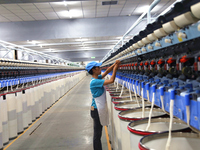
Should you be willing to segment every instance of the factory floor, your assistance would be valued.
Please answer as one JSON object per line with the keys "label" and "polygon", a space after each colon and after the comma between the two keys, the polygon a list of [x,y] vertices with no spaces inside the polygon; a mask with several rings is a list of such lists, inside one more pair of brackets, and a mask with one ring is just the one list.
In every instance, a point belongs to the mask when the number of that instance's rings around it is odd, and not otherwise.
{"label": "factory floor", "polygon": [[[64,96],[52,107],[39,119],[35,122],[33,124],[28,130],[19,137],[4,147],[4,150],[64,150],[93,150],[92,142],[93,134],[93,121],[90,116],[90,112],[91,96],[89,86],[91,76],[87,76],[81,81]],[[107,140],[106,137],[105,129],[104,127],[102,138],[102,144],[103,150],[108,150]]]}

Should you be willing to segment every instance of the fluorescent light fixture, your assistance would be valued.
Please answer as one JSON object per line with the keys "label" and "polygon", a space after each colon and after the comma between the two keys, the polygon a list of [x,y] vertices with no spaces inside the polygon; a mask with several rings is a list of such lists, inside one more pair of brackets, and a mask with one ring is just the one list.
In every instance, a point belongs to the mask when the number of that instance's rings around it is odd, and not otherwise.
{"label": "fluorescent light fixture", "polygon": [[54,49],[48,48],[50,49],[44,49],[50,51],[56,50]]}
{"label": "fluorescent light fixture", "polygon": [[121,36],[117,37],[115,38],[117,39],[121,39],[123,37]]}
{"label": "fluorescent light fixture", "polygon": [[71,12],[69,10],[69,17],[72,18]]}
{"label": "fluorescent light fixture", "polygon": [[75,41],[88,41],[88,39],[84,38],[86,39],[79,38],[81,39],[75,39]]}
{"label": "fluorescent light fixture", "polygon": [[95,57],[91,57],[91,59],[95,59]]}
{"label": "fluorescent light fixture", "polygon": [[70,9],[69,11],[71,16],[74,17],[82,17],[83,16],[82,11],[83,10],[75,9]]}
{"label": "fluorescent light fixture", "polygon": [[63,6],[65,3],[65,1],[61,2],[50,2],[51,5],[57,5],[60,6],[58,5]]}
{"label": "fluorescent light fixture", "polygon": [[35,45],[41,42],[35,41],[27,40],[27,42]]}
{"label": "fluorescent light fixture", "polygon": [[66,10],[64,11],[57,12],[58,15],[62,17],[70,17],[70,15],[69,11]]}
{"label": "fluorescent light fixture", "polygon": [[76,1],[70,0],[72,1],[66,1],[67,5],[74,5],[80,3],[80,1]]}
{"label": "fluorescent light fixture", "polygon": [[64,11],[58,12],[58,16],[59,15],[63,17],[67,17],[72,18],[72,16],[70,12],[71,11],[66,10]]}
{"label": "fluorescent light fixture", "polygon": [[135,9],[134,13],[143,13],[143,12],[148,10],[149,9],[149,5],[142,5],[144,6],[140,6]]}
{"label": "fluorescent light fixture", "polygon": [[80,48],[84,49],[93,49],[91,47],[87,47],[86,48],[85,46]]}
{"label": "fluorescent light fixture", "polygon": [[67,6],[67,2],[65,1],[62,3],[66,6]]}

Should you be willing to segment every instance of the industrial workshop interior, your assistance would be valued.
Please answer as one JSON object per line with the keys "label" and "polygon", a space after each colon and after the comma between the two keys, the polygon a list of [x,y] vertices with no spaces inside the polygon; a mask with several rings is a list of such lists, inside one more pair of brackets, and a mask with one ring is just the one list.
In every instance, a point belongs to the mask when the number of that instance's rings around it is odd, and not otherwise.
{"label": "industrial workshop interior", "polygon": [[200,0],[0,0],[0,150],[200,150]]}

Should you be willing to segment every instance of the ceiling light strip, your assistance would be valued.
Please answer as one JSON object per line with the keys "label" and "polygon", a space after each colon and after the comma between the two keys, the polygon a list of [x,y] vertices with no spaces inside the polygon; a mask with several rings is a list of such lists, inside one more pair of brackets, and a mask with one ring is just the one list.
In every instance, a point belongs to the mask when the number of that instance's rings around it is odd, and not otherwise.
{"label": "ceiling light strip", "polygon": [[78,49],[70,50],[72,49],[66,50],[51,50],[49,51],[50,50],[42,51],[43,52],[66,52],[79,51],[90,51],[103,50],[110,50],[110,48],[93,48],[89,49]]}
{"label": "ceiling light strip", "polygon": [[[78,42],[74,42],[60,43],[56,43],[42,44],[42,43],[37,45],[39,46],[45,46],[60,45],[73,45],[82,44],[80,45],[85,44],[100,43],[107,43],[116,42],[119,40],[105,40],[107,41],[103,40],[105,41],[92,41]],[[33,47],[38,46],[36,45],[20,45],[18,46],[29,47]]]}

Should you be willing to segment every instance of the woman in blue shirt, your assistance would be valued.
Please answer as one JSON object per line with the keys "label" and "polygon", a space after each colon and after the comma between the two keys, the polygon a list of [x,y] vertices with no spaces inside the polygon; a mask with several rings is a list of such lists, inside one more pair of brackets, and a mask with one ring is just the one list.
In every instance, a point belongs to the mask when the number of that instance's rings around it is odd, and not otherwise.
{"label": "woman in blue shirt", "polygon": [[[101,69],[100,67],[102,64],[103,63],[91,62],[87,64],[86,69],[88,72],[88,73],[92,75],[92,78],[90,84],[90,89],[93,97],[92,101],[91,110],[91,117],[93,118],[94,126],[93,145],[94,150],[102,150],[101,139],[102,132],[102,128],[103,126],[108,125],[108,119],[107,108],[105,91],[104,86],[110,84],[114,82],[116,74],[116,72],[121,62],[118,59],[114,64],[107,69],[102,75],[101,73]],[[103,79],[108,73],[112,71],[113,69],[113,73],[110,79],[108,80],[103,80]]]}

